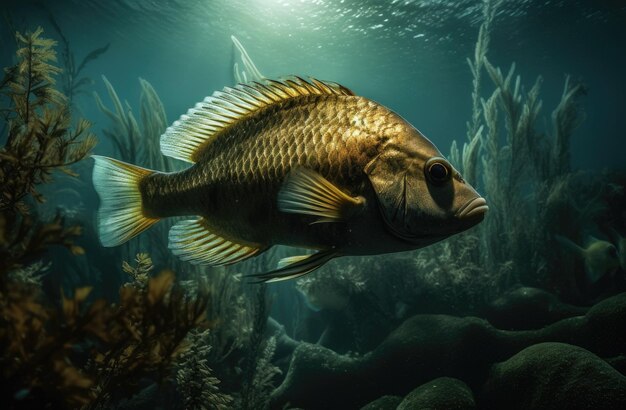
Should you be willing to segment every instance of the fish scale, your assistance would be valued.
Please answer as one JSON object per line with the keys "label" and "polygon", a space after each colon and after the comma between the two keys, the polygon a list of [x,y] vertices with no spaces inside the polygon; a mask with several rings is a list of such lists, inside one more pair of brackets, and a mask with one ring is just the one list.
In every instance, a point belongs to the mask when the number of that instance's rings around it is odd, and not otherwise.
{"label": "fish scale", "polygon": [[[271,106],[251,118],[241,120],[213,141],[196,164],[183,173],[170,175],[154,174],[146,179],[144,193],[159,191],[155,187],[166,185],[171,186],[165,195],[146,196],[144,200],[145,211],[158,218],[180,215],[198,214],[212,221],[211,225],[224,236],[231,237],[244,230],[246,241],[256,243],[263,241],[267,227],[258,225],[276,225],[284,219],[275,205],[275,198],[288,171],[297,166],[307,167],[317,171],[329,180],[352,191],[358,190],[363,180],[363,166],[372,159],[386,129],[354,132],[350,127],[351,117],[374,105],[362,97],[325,95],[295,98],[280,106]],[[266,224],[246,225],[246,216],[259,207],[267,212]],[[391,113],[374,110],[373,114],[391,117]],[[237,218],[233,220],[230,211],[237,206]],[[254,194],[254,201],[241,201],[250,196],[251,189]],[[200,198],[215,199],[207,202],[199,201]]]}

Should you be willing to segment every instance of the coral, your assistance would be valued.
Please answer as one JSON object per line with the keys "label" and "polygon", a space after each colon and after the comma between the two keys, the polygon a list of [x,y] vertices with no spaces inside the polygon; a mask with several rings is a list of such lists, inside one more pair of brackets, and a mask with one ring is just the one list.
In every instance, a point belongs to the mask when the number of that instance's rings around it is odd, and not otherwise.
{"label": "coral", "polygon": [[208,336],[211,331],[207,329],[201,332],[196,330],[190,333],[187,340],[190,346],[185,352],[181,354],[178,363],[178,369],[176,375],[176,379],[179,393],[182,395],[183,409],[222,409],[229,408],[233,398],[220,392],[218,386],[220,382],[214,375],[207,363],[208,354],[211,348]]}

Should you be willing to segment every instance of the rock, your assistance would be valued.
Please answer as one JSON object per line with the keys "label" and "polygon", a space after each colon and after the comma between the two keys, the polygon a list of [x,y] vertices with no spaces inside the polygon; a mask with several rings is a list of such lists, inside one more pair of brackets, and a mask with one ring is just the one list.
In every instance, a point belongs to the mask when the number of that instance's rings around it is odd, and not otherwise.
{"label": "rock", "polygon": [[417,386],[442,376],[458,378],[474,389],[482,386],[494,363],[504,361],[529,346],[546,341],[558,341],[578,345],[603,357],[617,357],[626,353],[626,337],[623,331],[623,325],[626,321],[626,293],[605,300],[591,308],[586,315],[564,319],[539,330],[509,331],[496,329],[485,320],[472,317],[462,318],[444,315],[417,315],[408,319],[388,336],[375,350],[363,356],[355,358],[341,355],[319,346],[302,343],[295,350],[285,379],[272,395],[272,408],[281,408],[285,403],[309,409],[324,408],[359,408],[384,395],[395,395],[404,396]]}
{"label": "rock", "polygon": [[415,409],[426,410],[468,410],[475,409],[475,403],[472,391],[466,384],[459,380],[446,377],[442,377],[420,386],[409,393],[398,406],[396,410],[411,410]]}
{"label": "rock", "polygon": [[587,320],[587,331],[588,340],[586,344],[574,343],[586,348],[603,357],[609,357],[623,355],[626,351],[626,332],[623,331],[626,320],[626,292],[621,294],[608,298],[593,306],[585,316]]}
{"label": "rock", "polygon": [[584,315],[588,309],[563,303],[554,295],[544,290],[530,287],[520,287],[503,295],[491,303],[484,315],[487,320],[498,329],[516,330],[537,329],[566,318]]}
{"label": "rock", "polygon": [[402,400],[402,397],[385,395],[361,408],[360,410],[395,410]]}
{"label": "rock", "polygon": [[359,391],[365,387],[358,382],[364,377],[360,372],[360,360],[338,354],[329,349],[316,345],[302,342],[293,353],[289,369],[282,383],[272,394],[271,408],[282,408],[284,404],[310,409],[323,408],[357,408],[382,395],[363,394]]}
{"label": "rock", "polygon": [[[446,315],[416,315],[406,321],[386,338],[369,356],[366,366],[371,373],[386,375],[377,382],[384,393],[389,393],[405,395],[415,387],[441,376],[455,377],[470,383],[481,380],[487,373],[492,363],[503,360],[518,350],[508,342],[509,337],[503,332],[493,328],[487,321],[473,317],[460,318]],[[389,377],[396,374],[402,377]]]}
{"label": "rock", "polygon": [[561,343],[541,343],[525,349],[504,362],[494,365],[485,384],[481,398],[481,408],[490,409],[522,409],[526,410],[539,409],[626,409],[626,378],[597,356],[583,348]]}
{"label": "rock", "polygon": [[285,330],[285,327],[271,317],[268,317],[265,334],[266,337],[276,336],[276,350],[274,354],[274,360],[290,356],[298,345],[300,343],[288,336]]}

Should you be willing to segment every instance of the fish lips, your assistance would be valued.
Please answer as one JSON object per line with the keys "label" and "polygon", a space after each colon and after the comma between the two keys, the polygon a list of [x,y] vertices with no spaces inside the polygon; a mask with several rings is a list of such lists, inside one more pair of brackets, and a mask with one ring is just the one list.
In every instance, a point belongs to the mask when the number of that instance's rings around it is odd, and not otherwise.
{"label": "fish lips", "polygon": [[483,220],[485,215],[489,208],[485,199],[481,197],[476,197],[465,204],[456,212],[455,217],[460,222],[459,232],[467,229],[477,224]]}

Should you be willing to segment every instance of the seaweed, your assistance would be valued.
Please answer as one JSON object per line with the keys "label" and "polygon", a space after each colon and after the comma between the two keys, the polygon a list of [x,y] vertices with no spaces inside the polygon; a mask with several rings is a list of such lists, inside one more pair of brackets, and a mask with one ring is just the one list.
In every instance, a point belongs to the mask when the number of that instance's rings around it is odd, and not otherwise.
{"label": "seaweed", "polygon": [[[574,194],[563,192],[563,181],[570,176],[569,149],[571,136],[584,117],[577,100],[586,93],[583,84],[573,82],[566,76],[561,100],[552,113],[552,130],[540,130],[537,124],[542,108],[540,93],[543,80],[539,75],[527,92],[513,62],[506,73],[489,62],[488,55],[491,35],[501,0],[484,0],[482,9],[483,17],[472,59],[467,60],[472,77],[472,117],[467,123],[467,138],[461,149],[455,140],[451,145],[450,160],[469,182],[483,191],[490,208],[484,222],[473,230],[450,238],[442,243],[420,250],[418,258],[418,276],[429,279],[446,288],[445,294],[453,294],[473,308],[477,308],[517,284],[540,286],[554,285],[559,263],[551,254],[554,247],[553,234],[563,229],[561,218],[555,218],[557,207],[563,212],[563,205],[557,205],[556,194],[570,196]],[[485,72],[493,85],[492,92],[483,98]],[[461,295],[456,290],[462,285]],[[443,290],[432,289],[433,294]],[[467,282],[471,278],[481,278]]]}
{"label": "seaweed", "polygon": [[44,291],[40,276],[52,266],[44,262],[51,245],[64,245],[75,255],[82,255],[86,250],[73,242],[82,233],[79,226],[65,226],[65,216],[60,212],[49,222],[40,221],[37,207],[31,200],[45,201],[39,186],[51,181],[54,170],[61,170],[72,176],[77,175],[68,167],[84,159],[95,142],[95,138],[87,132],[88,122],[80,119],[74,129],[70,125],[71,111],[66,97],[55,88],[54,76],[60,71],[55,65],[54,41],[42,37],[40,28],[31,33],[17,35],[17,65],[6,69],[0,88],[8,103],[2,112],[6,127],[6,143],[0,150],[0,314],[0,374],[3,396],[8,407],[78,407],[93,408],[110,407],[113,403],[138,391],[145,379],[160,384],[169,379],[179,354],[186,350],[188,331],[206,325],[204,319],[209,297],[198,291],[191,297],[175,284],[174,275],[170,270],[151,278],[152,262],[146,254],[137,255],[135,267],[125,263],[122,268],[132,277],[132,282],[119,289],[119,303],[111,303],[103,299],[91,299],[92,287],[87,286],[68,291],[61,289],[59,298]]}
{"label": "seaweed", "polygon": [[6,126],[6,144],[0,150],[0,184],[2,188],[0,199],[0,212],[19,213],[23,215],[28,212],[28,207],[23,200],[28,195],[42,203],[43,197],[38,193],[37,185],[51,181],[53,171],[58,170],[76,176],[69,166],[84,159],[96,143],[95,137],[88,130],[91,124],[83,119],[78,120],[72,129],[70,108],[64,95],[54,88],[55,82],[54,76],[61,71],[54,65],[56,54],[53,48],[55,41],[40,37],[43,30],[39,28],[33,32],[22,35],[18,33],[16,37],[19,44],[17,52],[18,64],[5,70],[5,75],[0,85],[0,92],[8,98],[9,106],[0,110]]}
{"label": "seaweed", "polygon": [[[478,231],[483,245],[482,265],[489,271],[495,271],[511,261],[516,265],[516,274],[530,280],[529,273],[541,270],[545,262],[532,255],[532,247],[541,248],[545,243],[545,239],[538,243],[536,233],[550,227],[550,221],[539,217],[540,206],[559,179],[570,171],[569,158],[569,141],[574,131],[583,118],[576,100],[585,93],[585,87],[579,83],[572,83],[567,75],[561,100],[552,113],[553,125],[552,135],[537,130],[536,123],[542,107],[540,92],[542,77],[538,77],[527,93],[524,89],[520,76],[515,74],[514,62],[506,74],[490,63],[487,56],[491,26],[501,0],[485,0],[483,4],[483,22],[480,28],[473,61],[468,60],[473,79],[472,106],[472,121],[468,123],[468,138],[474,132],[479,135],[479,155],[475,155],[476,149],[466,144],[461,155],[454,143],[451,158],[457,163],[462,163],[462,171],[481,169],[482,185],[491,210],[482,226]],[[495,87],[488,99],[480,99],[481,77],[484,69]],[[499,123],[504,121],[504,129],[500,128]]]}
{"label": "seaweed", "polygon": [[79,226],[65,226],[65,217],[58,212],[50,222],[42,222],[32,215],[33,208],[31,198],[41,203],[46,199],[40,192],[41,185],[52,181],[53,173],[58,170],[72,176],[78,175],[69,167],[86,157],[96,141],[94,136],[88,132],[89,124],[86,120],[79,120],[74,128],[71,127],[69,108],[63,94],[56,90],[54,77],[59,71],[55,65],[54,41],[40,37],[43,31],[40,27],[32,33],[16,34],[17,50],[17,65],[5,69],[5,75],[0,86],[0,91],[6,98],[7,106],[1,109],[5,127],[6,144],[0,148],[0,272],[3,288],[7,273],[34,263],[49,245],[58,244],[65,246],[77,256],[85,251],[72,241],[82,232]]}
{"label": "seaweed", "polygon": [[266,284],[259,284],[256,289],[256,304],[254,314],[252,331],[247,346],[247,353],[244,360],[241,391],[236,403],[236,408],[245,410],[252,409],[269,409],[270,394],[273,388],[273,379],[275,375],[280,374],[280,370],[270,363],[276,346],[276,339],[272,337],[265,342],[265,331],[268,318],[268,308],[266,298]]}
{"label": "seaweed", "polygon": [[203,331],[196,330],[191,333],[188,338],[189,347],[187,351],[181,354],[176,375],[176,379],[179,393],[182,395],[182,408],[187,409],[224,409],[228,408],[232,401],[232,397],[219,391],[218,385],[221,381],[213,375],[213,372],[207,363],[207,358],[211,348],[209,341],[210,330],[207,329]]}
{"label": "seaweed", "polygon": [[82,71],[87,65],[101,56],[109,50],[110,43],[92,50],[77,64],[75,55],[71,48],[69,39],[65,35],[62,29],[54,17],[52,13],[48,11],[48,18],[52,26],[59,36],[61,45],[61,58],[63,69],[61,76],[62,91],[67,97],[69,106],[74,108],[74,101],[77,96],[81,94],[86,95],[89,87],[93,86],[95,82],[92,78],[85,76],[81,76]]}
{"label": "seaweed", "polygon": [[[187,347],[186,337],[191,330],[205,325],[205,313],[209,295],[188,297],[182,289],[175,285],[173,272],[164,271],[158,275],[147,280],[139,279],[121,288],[119,305],[102,328],[98,328],[101,346],[87,363],[86,370],[97,382],[92,390],[96,394],[90,404],[89,408],[107,408],[116,400],[129,395],[140,388],[139,381],[147,377],[159,384],[167,380],[175,366],[178,357]],[[137,269],[145,271],[151,265],[151,261],[139,258]]]}
{"label": "seaweed", "polygon": [[110,304],[103,299],[87,302],[92,287],[77,288],[72,296],[62,295],[60,306],[46,302],[40,287],[12,282],[6,292],[0,293],[0,306],[2,321],[0,337],[3,389],[13,399],[28,403],[53,401],[72,407],[99,408],[108,407],[113,400],[129,396],[140,387],[137,381],[149,377],[158,382],[164,380],[173,366],[177,357],[185,348],[184,340],[190,330],[202,325],[207,298],[188,299],[180,289],[174,286],[174,275],[167,271],[146,281],[140,286],[135,283],[120,288],[120,301],[118,305]]}
{"label": "seaweed", "polygon": [[261,81],[266,78],[258,69],[241,43],[234,35],[231,35],[231,40],[233,43],[233,54],[235,54],[235,48],[239,53],[242,66],[241,70],[237,61],[233,62],[233,78],[236,83],[245,83],[255,81]]}
{"label": "seaweed", "polygon": [[[94,93],[96,103],[101,112],[105,114],[110,121],[110,126],[101,132],[112,142],[117,152],[116,159],[165,172],[177,170],[180,164],[160,153],[160,137],[168,125],[166,114],[162,102],[153,86],[146,80],[139,78],[141,88],[140,99],[140,123],[137,119],[130,104],[126,101],[122,102],[113,86],[106,77],[101,76],[106,87],[109,97],[113,104],[113,109],[107,108],[98,94]],[[167,233],[175,220],[168,220],[156,225],[147,233],[130,241],[121,248],[122,258],[128,258],[148,247],[153,250],[153,254],[162,265],[173,267],[176,262],[167,248]]]}

